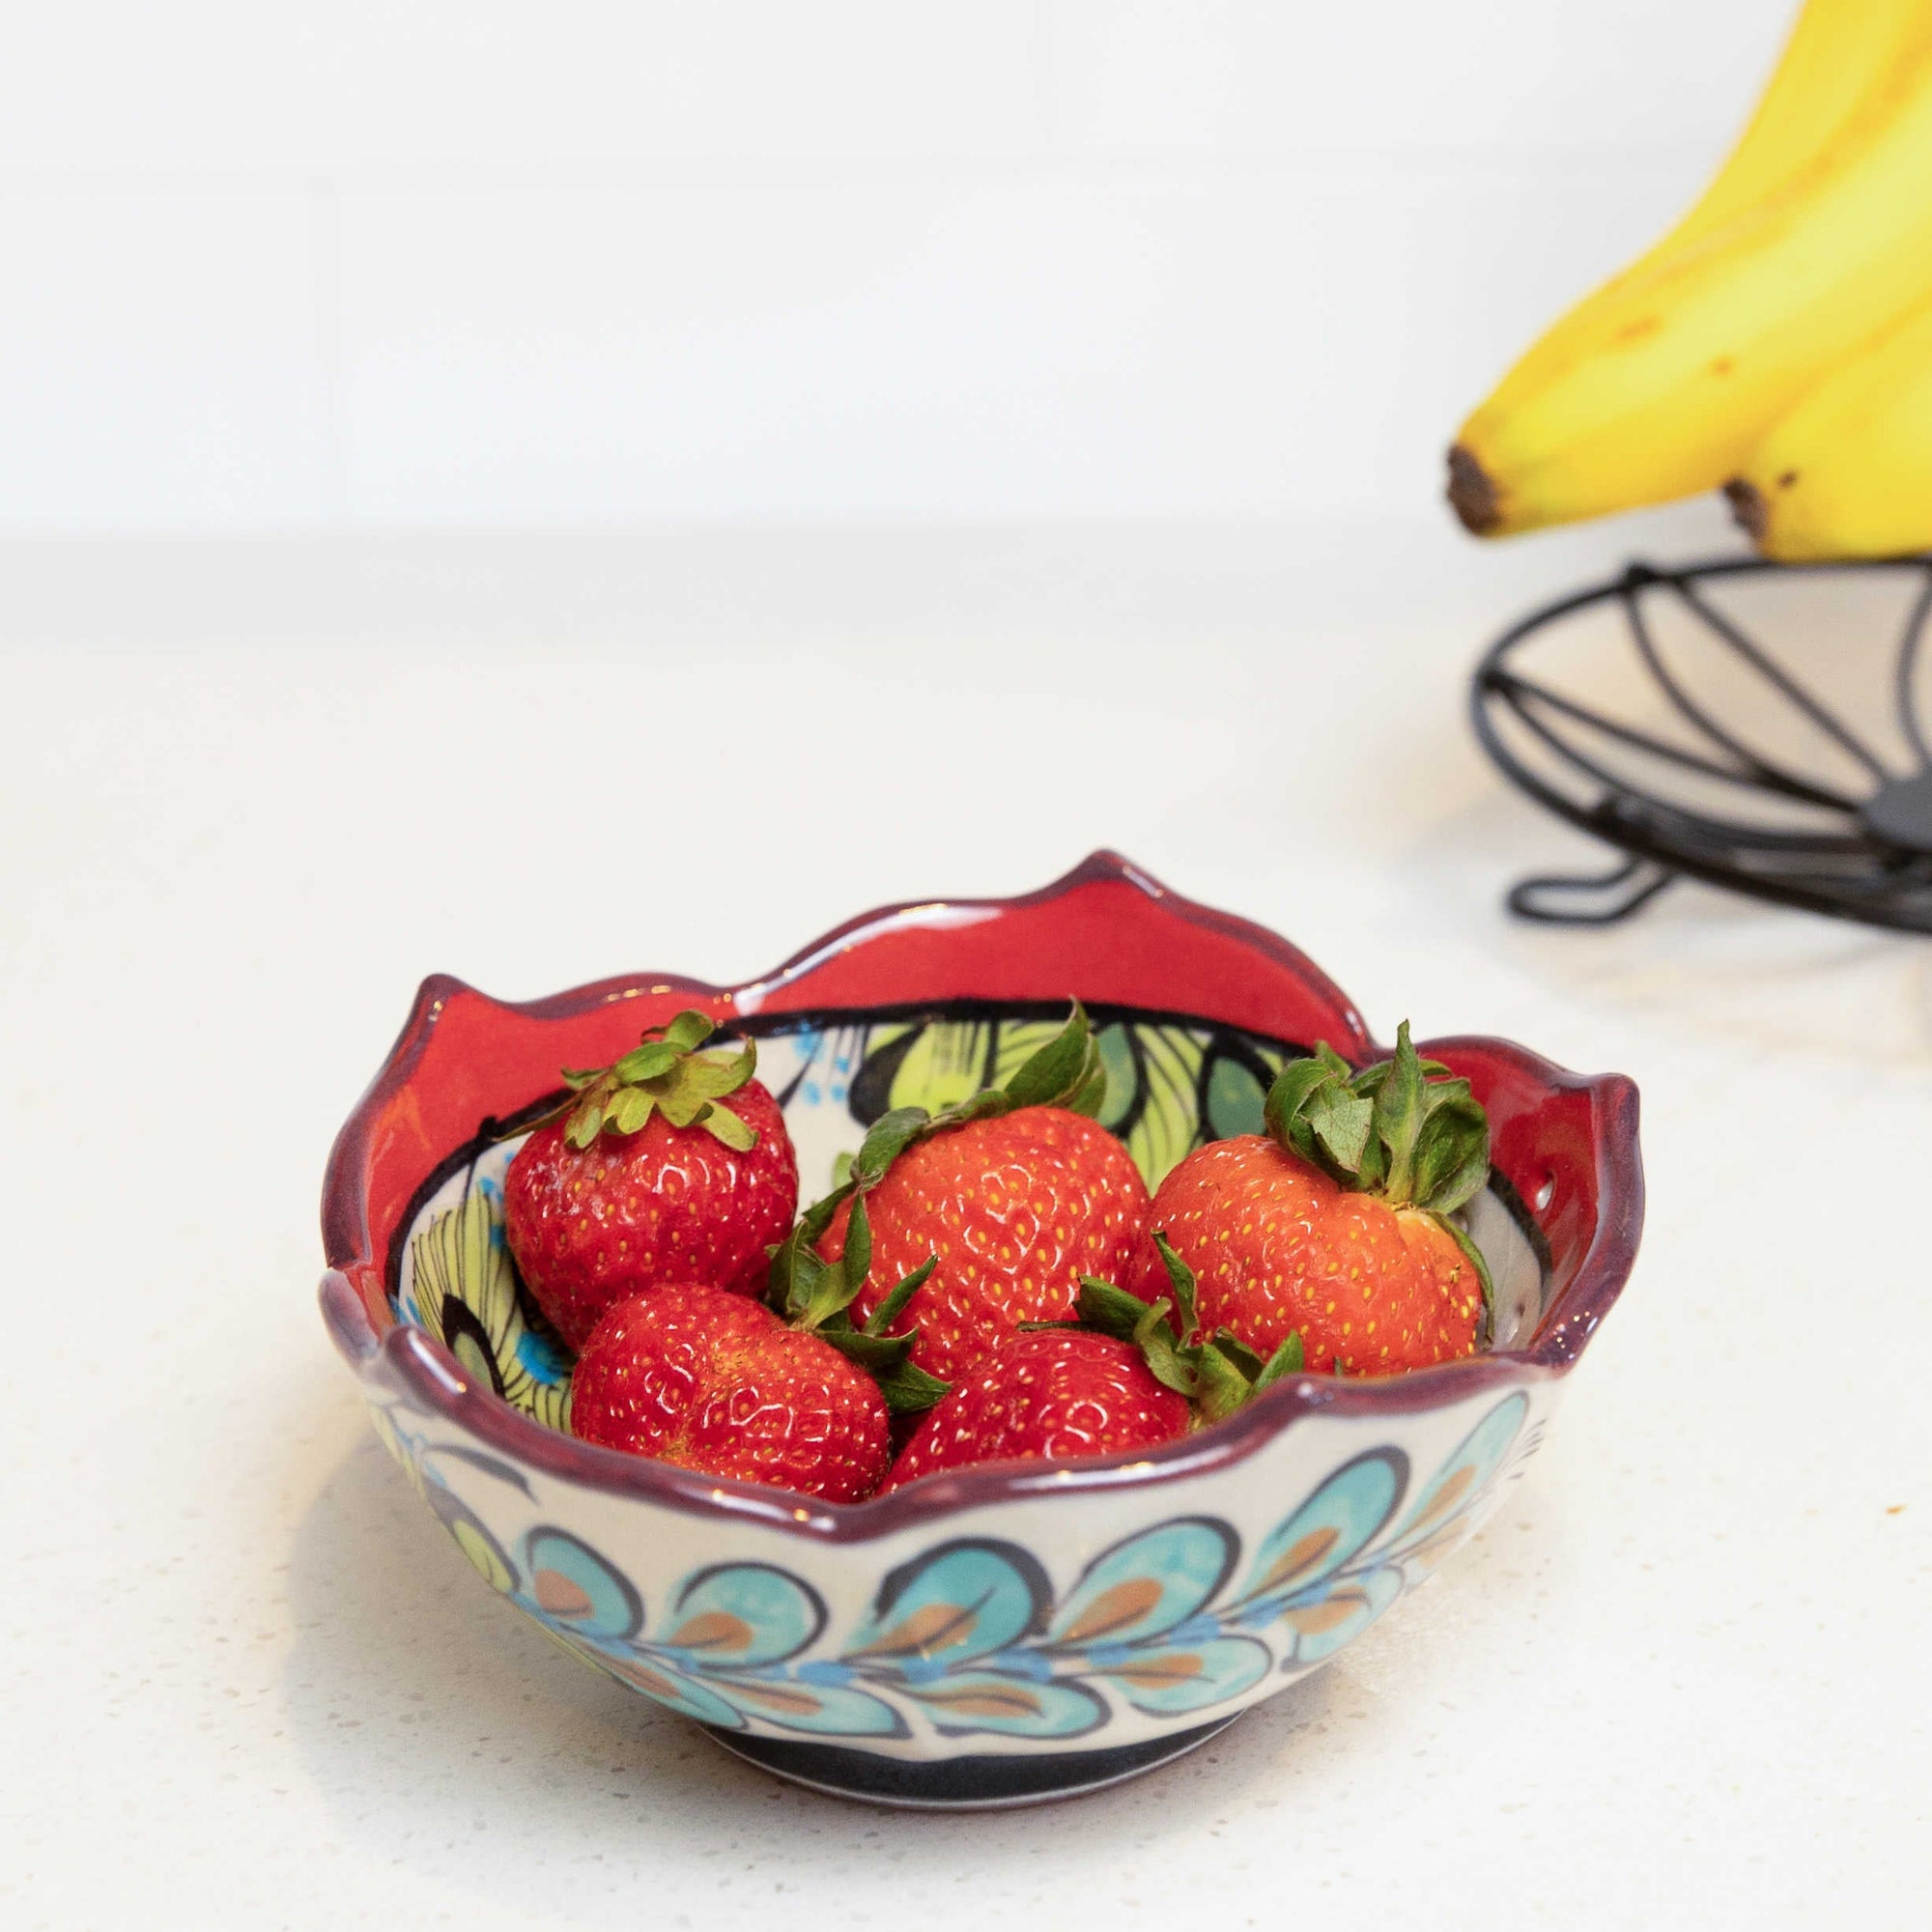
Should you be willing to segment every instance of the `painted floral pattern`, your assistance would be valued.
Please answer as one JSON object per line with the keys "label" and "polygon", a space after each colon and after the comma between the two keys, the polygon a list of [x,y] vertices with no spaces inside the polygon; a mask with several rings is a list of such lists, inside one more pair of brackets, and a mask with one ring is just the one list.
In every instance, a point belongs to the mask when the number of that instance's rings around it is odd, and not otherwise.
{"label": "painted floral pattern", "polygon": [[505,1240],[500,1175],[473,1173],[461,1204],[434,1217],[409,1243],[410,1307],[416,1324],[445,1345],[463,1367],[489,1382],[502,1399],[554,1428],[567,1428],[572,1356],[538,1310],[519,1277]]}
{"label": "painted floral pattern", "polygon": [[1058,1592],[1040,1555],[1006,1539],[965,1536],[925,1548],[889,1572],[856,1628],[834,1632],[824,1599],[806,1577],[773,1563],[736,1562],[696,1569],[652,1601],[619,1567],[570,1530],[542,1523],[504,1538],[457,1494],[451,1479],[464,1469],[533,1506],[529,1481],[510,1464],[467,1446],[429,1442],[400,1406],[377,1408],[379,1432],[475,1569],[572,1653],[669,1708],[714,1725],[858,1740],[908,1739],[920,1728],[946,1738],[995,1737],[1051,1742],[1091,1739],[1125,1711],[1155,1719],[1184,1719],[1264,1694],[1268,1679],[1310,1670],[1362,1633],[1469,1532],[1476,1510],[1537,1445],[1520,1390],[1497,1401],[1421,1484],[1400,1447],[1375,1446],[1341,1464],[1251,1547],[1217,1516],[1177,1516],[1114,1545]]}
{"label": "painted floral pattern", "polygon": [[[1307,1050],[1226,1028],[1155,1019],[1109,1019],[1098,1014],[1097,1041],[1109,1076],[1101,1122],[1123,1139],[1152,1188],[1191,1148],[1208,1140],[1261,1131],[1265,1092],[1285,1059]],[[860,1133],[894,1106],[920,1105],[934,1111],[1005,1080],[1060,1028],[1065,1012],[1042,1016],[988,1013],[981,1016],[936,1015],[931,1018],[801,1026],[783,1036],[797,1069],[779,1091],[789,1120],[795,1103],[841,1105]],[[780,1046],[778,1038],[760,1041],[761,1053]]]}

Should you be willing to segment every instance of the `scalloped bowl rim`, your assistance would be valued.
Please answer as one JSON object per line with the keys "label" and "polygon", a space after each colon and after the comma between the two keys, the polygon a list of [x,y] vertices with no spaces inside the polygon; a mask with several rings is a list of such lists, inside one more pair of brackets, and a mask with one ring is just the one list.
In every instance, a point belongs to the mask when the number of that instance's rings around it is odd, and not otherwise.
{"label": "scalloped bowl rim", "polygon": [[502,1012],[542,1020],[564,1018],[649,990],[730,1000],[740,1012],[754,1013],[772,988],[791,983],[864,935],[939,914],[994,914],[1044,903],[1100,880],[1129,883],[1180,918],[1235,935],[1334,1002],[1353,1033],[1344,1050],[1358,1060],[1383,1054],[1341,990],[1293,945],[1267,928],[1182,897],[1112,851],[1099,851],[1040,892],[1002,898],[914,899],[857,916],[811,943],[774,970],[734,987],[664,973],[613,977],[531,1002],[501,1002],[445,974],[424,980],[398,1038],[335,1141],[325,1180],[323,1225],[329,1264],[319,1290],[323,1315],[337,1348],[360,1378],[385,1373],[420,1403],[515,1462],[578,1486],[703,1515],[752,1520],[816,1542],[865,1543],[1006,1500],[1157,1486],[1240,1463],[1305,1415],[1398,1416],[1442,1407],[1483,1391],[1556,1380],[1574,1366],[1628,1279],[1641,1234],[1644,1196],[1634,1084],[1623,1074],[1577,1075],[1518,1043],[1487,1035],[1447,1036],[1417,1043],[1423,1052],[1453,1055],[1460,1047],[1512,1062],[1542,1088],[1591,1095],[1598,1224],[1575,1274],[1546,1311],[1531,1343],[1382,1379],[1352,1381],[1310,1375],[1282,1382],[1214,1428],[1150,1450],[1059,1463],[995,1463],[931,1476],[885,1496],[840,1505],[753,1483],[711,1477],[579,1439],[548,1427],[471,1380],[444,1346],[400,1320],[379,1332],[346,1268],[381,1268],[368,1247],[365,1157],[370,1130],[383,1106],[408,1084],[446,1002],[460,994]]}

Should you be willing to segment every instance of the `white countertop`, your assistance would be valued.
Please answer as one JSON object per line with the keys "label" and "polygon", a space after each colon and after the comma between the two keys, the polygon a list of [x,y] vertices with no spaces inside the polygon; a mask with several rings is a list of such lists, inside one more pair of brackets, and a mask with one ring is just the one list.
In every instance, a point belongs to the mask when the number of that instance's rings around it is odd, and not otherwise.
{"label": "white countertop", "polygon": [[[1045,531],[378,537],[237,545],[0,545],[0,963],[10,1043],[1,1086],[14,1343],[0,1520],[13,1569],[0,1612],[0,1916],[12,1932],[90,1927],[970,1925],[1775,1926],[1922,1924],[1932,1873],[1932,1499],[1922,1174],[1932,1122],[1932,949],[1684,887],[1619,930],[1546,932],[1510,923],[1498,895],[1521,870],[1593,856],[1505,790],[1469,747],[1460,693],[1477,647],[1523,605],[1614,560],[1630,532],[1504,553],[1236,528]],[[1337,1662],[1169,1772],[1075,1804],[984,1817],[875,1813],[778,1784],[565,1659],[480,1587],[380,1451],[315,1313],[316,1201],[327,1146],[431,969],[519,998],[631,968],[745,978],[848,913],[901,896],[1030,889],[1102,843],[1304,944],[1383,1032],[1491,1030],[1641,1083],[1652,1208],[1636,1277],[1575,1378],[1548,1448],[1475,1546]]]}

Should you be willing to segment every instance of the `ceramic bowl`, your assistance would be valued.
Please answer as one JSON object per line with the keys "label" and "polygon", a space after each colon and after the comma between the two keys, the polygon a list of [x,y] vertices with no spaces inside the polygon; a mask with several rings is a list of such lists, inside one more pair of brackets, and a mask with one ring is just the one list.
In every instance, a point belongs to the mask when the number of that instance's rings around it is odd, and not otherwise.
{"label": "ceramic bowl", "polygon": [[951,1472],[854,1507],[706,1477],[582,1442],[561,1432],[570,1363],[520,1286],[501,1237],[500,1183],[519,1122],[540,1112],[563,1066],[608,1064],[678,1009],[696,1005],[758,1043],[761,1076],[781,1098],[809,1199],[887,1106],[953,1100],[1016,1065],[1080,997],[1103,1031],[1114,1125],[1152,1182],[1202,1139],[1256,1130],[1272,1070],[1320,1039],[1358,1062],[1380,1054],[1350,1001],[1304,956],[1271,932],[1182,898],[1105,853],[1039,894],[1005,901],[928,901],[877,912],[838,928],[762,980],[724,989],[664,974],[611,980],[528,1005],[502,1004],[446,977],[426,981],[398,1041],[336,1142],[326,1181],[323,1312],[386,1446],[483,1578],[576,1656],[775,1772],[858,1796],[911,1804],[1009,1804],[1092,1788],[1173,1757],[1352,1642],[1467,1536],[1538,1445],[1560,1386],[1628,1277],[1643,1211],[1634,1088],[1622,1076],[1580,1078],[1496,1038],[1432,1039],[1423,1049],[1468,1077],[1492,1119],[1494,1180],[1467,1213],[1497,1282],[1495,1345],[1479,1357],[1387,1380],[1294,1378],[1219,1427],[1151,1452],[1065,1464],[1013,1463]]}

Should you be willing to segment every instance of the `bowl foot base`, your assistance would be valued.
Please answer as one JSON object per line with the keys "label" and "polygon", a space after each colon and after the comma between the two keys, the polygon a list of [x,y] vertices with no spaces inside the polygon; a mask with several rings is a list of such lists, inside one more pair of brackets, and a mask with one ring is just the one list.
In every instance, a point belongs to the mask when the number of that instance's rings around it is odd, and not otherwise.
{"label": "bowl foot base", "polygon": [[1109,1749],[1034,1754],[964,1756],[929,1762],[897,1759],[834,1745],[777,1740],[700,1725],[723,1748],[781,1778],[830,1794],[895,1807],[953,1810],[1004,1808],[1045,1803],[1100,1789],[1160,1767],[1200,1747],[1236,1720],[1232,1717],[1159,1739]]}

